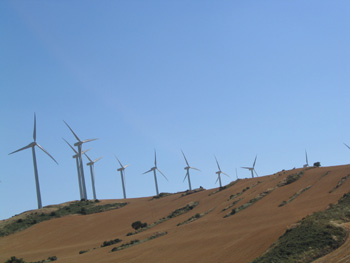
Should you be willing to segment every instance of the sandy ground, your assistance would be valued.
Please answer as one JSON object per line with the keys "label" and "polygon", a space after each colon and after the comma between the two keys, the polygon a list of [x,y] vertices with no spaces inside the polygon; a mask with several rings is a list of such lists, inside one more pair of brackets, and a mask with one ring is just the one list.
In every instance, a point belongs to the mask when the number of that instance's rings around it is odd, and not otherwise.
{"label": "sandy ground", "polygon": [[[337,184],[342,177],[350,173],[350,165],[302,169],[279,172],[273,175],[251,179],[240,180],[232,186],[215,194],[210,194],[218,189],[207,190],[181,197],[181,193],[154,200],[149,197],[127,200],[129,204],[122,208],[102,213],[87,215],[73,215],[43,222],[13,235],[0,238],[0,262],[4,262],[12,256],[20,257],[27,261],[36,261],[45,259],[51,256],[57,256],[59,262],[141,262],[145,263],[164,262],[173,263],[200,262],[205,263],[224,262],[237,263],[249,262],[263,253],[291,226],[304,217],[314,212],[326,209],[330,203],[335,203],[345,193],[350,192],[350,179],[346,180],[344,184],[333,192],[329,193]],[[228,218],[223,218],[230,210],[222,212],[223,209],[235,200],[242,198],[234,207],[240,206],[268,189],[273,188],[289,174],[296,173],[304,169],[303,177],[292,184],[277,188],[265,197],[246,209]],[[168,215],[176,209],[184,206],[193,201],[198,201],[199,205],[191,211],[175,218],[169,220],[145,231],[132,236],[126,236],[127,232],[132,232],[131,223],[139,220],[149,224]],[[145,242],[117,252],[110,252],[114,246],[100,248],[101,244],[106,241],[118,238],[123,240],[119,245],[136,239],[143,240],[155,233],[167,231],[167,235]],[[350,262],[350,242],[348,239],[342,247],[317,262]],[[210,213],[194,222],[180,226],[176,225],[196,214],[205,212],[213,208]],[[283,207],[279,207],[280,203],[308,186],[312,186],[293,201]],[[253,186],[236,199],[229,201],[229,196],[235,194],[250,186]],[[101,203],[113,202],[122,200],[105,200]],[[81,250],[90,250],[86,253],[78,254]]]}

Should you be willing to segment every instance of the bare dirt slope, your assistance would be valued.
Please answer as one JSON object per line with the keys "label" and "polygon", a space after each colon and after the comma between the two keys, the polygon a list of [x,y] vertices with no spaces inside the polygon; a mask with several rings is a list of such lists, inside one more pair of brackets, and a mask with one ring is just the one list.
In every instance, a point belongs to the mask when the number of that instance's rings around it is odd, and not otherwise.
{"label": "bare dirt slope", "polygon": [[[90,215],[72,215],[39,223],[23,231],[0,239],[0,263],[13,256],[22,258],[26,261],[36,261],[45,259],[51,256],[57,256],[59,262],[170,262],[237,262],[249,262],[263,253],[291,226],[309,214],[326,209],[330,203],[336,203],[345,193],[350,192],[350,178],[335,190],[330,193],[342,178],[350,173],[350,166],[344,166],[298,169],[280,172],[269,176],[240,180],[226,189],[213,194],[217,189],[207,190],[184,196],[180,193],[153,200],[149,197],[127,200],[129,204],[119,209]],[[175,210],[195,201],[200,202],[193,210],[159,224],[147,230],[131,236],[125,236],[129,232],[134,232],[130,224],[139,220],[150,224],[170,214]],[[166,235],[141,243],[117,252],[111,252],[112,248],[136,239],[144,240],[158,232],[167,232]],[[332,259],[337,261],[321,260],[317,262],[348,262],[340,259],[347,257],[350,244],[348,240],[344,246],[334,252]],[[265,196],[245,209],[231,216],[224,218],[231,210],[247,203],[265,192]],[[281,182],[291,174],[295,174],[304,171],[300,179],[292,183],[282,186]],[[206,215],[193,222],[179,226],[176,225],[197,214],[207,212],[214,209]],[[122,240],[120,244],[100,248],[102,242],[118,238]],[[280,207],[280,202],[289,200],[296,192],[312,186],[286,205]],[[223,212],[222,210],[235,201],[237,202],[232,208]],[[230,200],[230,196],[240,193],[240,195]],[[78,253],[84,250],[89,250],[83,254]],[[110,202],[113,200],[106,200],[102,203]]]}

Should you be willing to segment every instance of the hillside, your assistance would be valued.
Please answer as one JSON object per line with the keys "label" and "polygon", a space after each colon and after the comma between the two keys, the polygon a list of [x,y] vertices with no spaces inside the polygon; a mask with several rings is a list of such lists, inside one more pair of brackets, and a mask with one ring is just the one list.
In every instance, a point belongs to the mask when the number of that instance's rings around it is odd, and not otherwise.
{"label": "hillside", "polygon": [[[74,214],[48,220],[34,225],[22,231],[0,238],[0,262],[4,262],[12,256],[23,258],[26,262],[43,260],[54,255],[58,258],[57,262],[201,262],[249,262],[260,256],[290,228],[303,218],[317,211],[323,211],[331,204],[335,204],[346,193],[350,192],[350,178],[346,178],[350,171],[350,165],[332,167],[306,168],[278,172],[272,175],[250,179],[244,179],[233,182],[220,191],[213,189],[200,191],[190,194],[178,193],[155,199],[149,197],[127,200],[128,204],[120,208],[98,213],[86,214]],[[339,260],[348,257],[349,239],[343,246],[316,262],[340,262]],[[154,226],[137,233],[129,234],[135,231],[130,225],[136,221],[146,222],[148,226],[155,222]],[[0,227],[9,222],[15,222],[20,218],[24,218],[34,210],[12,218],[7,221],[0,222]],[[104,242],[117,239],[123,240],[110,246],[100,247]],[[118,202],[122,203],[125,200],[102,200],[99,205]],[[36,212],[50,213],[58,208],[53,206]],[[115,253],[110,251],[117,246]]]}

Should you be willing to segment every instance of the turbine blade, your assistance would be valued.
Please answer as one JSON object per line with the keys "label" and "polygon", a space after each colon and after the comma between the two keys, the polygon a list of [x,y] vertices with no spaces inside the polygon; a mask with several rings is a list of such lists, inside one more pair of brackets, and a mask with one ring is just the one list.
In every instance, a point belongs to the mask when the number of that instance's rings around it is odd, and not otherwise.
{"label": "turbine blade", "polygon": [[187,176],[188,176],[188,173],[186,173],[185,178],[184,176],[183,183],[185,181]]}
{"label": "turbine blade", "polygon": [[199,169],[194,167],[190,167],[190,168],[195,170],[200,171]]}
{"label": "turbine blade", "polygon": [[182,150],[181,151],[184,157],[185,161],[188,167],[189,165],[189,164]]}
{"label": "turbine blade", "polygon": [[131,165],[128,164],[123,167],[124,169],[128,167],[129,166]]}
{"label": "turbine blade", "polygon": [[242,167],[240,168],[247,169],[253,169],[250,167]]}
{"label": "turbine blade", "polygon": [[221,172],[223,174],[227,176],[228,177],[230,177],[227,173]]}
{"label": "turbine blade", "polygon": [[91,162],[93,162],[88,156],[85,152],[84,155],[88,158],[89,162],[93,163]]}
{"label": "turbine blade", "polygon": [[77,140],[80,142],[80,139],[79,138],[68,124],[64,121],[64,122],[71,131]]}
{"label": "turbine blade", "polygon": [[219,176],[215,182],[215,184],[218,182],[219,178]]}
{"label": "turbine blade", "polygon": [[116,159],[119,163],[122,169],[123,168],[124,168],[122,164],[119,159],[118,159],[116,155],[114,155]]}
{"label": "turbine blade", "polygon": [[151,169],[143,173],[144,174],[148,173],[152,171],[152,167]]}
{"label": "turbine blade", "polygon": [[[83,153],[81,154],[84,154],[92,149],[90,148],[81,152]],[[78,154],[78,153],[77,152],[77,154]]]}
{"label": "turbine blade", "polygon": [[17,152],[30,148],[34,145],[32,143],[24,147],[10,153],[8,154],[10,155]]}
{"label": "turbine blade", "polygon": [[253,170],[257,177],[258,176],[259,177],[255,169]]}
{"label": "turbine blade", "polygon": [[98,140],[98,138],[93,138],[95,139],[88,139],[81,142],[84,143],[85,143],[93,141]]}
{"label": "turbine blade", "polygon": [[62,138],[70,147],[77,155],[78,153],[71,144],[67,143],[69,142],[67,141],[63,138]]}
{"label": "turbine blade", "polygon": [[257,155],[256,155],[253,165],[252,169],[253,167],[254,169],[256,161],[257,157]]}
{"label": "turbine blade", "polygon": [[92,162],[95,163],[102,159],[104,157],[100,157],[96,159]]}
{"label": "turbine blade", "polygon": [[219,171],[221,171],[221,169],[217,160],[216,156],[214,155],[216,161]]}
{"label": "turbine blade", "polygon": [[163,172],[161,172],[157,167],[157,169],[166,180],[169,181],[167,177],[165,176]]}
{"label": "turbine blade", "polygon": [[348,145],[344,143],[345,146],[350,149],[350,145],[349,147]]}
{"label": "turbine blade", "polygon": [[34,122],[33,137],[35,143],[36,141],[36,115],[34,112]]}
{"label": "turbine blade", "polygon": [[56,162],[57,165],[59,163],[46,151],[43,147],[38,144],[35,144],[43,151],[50,157],[52,158],[50,159],[54,159],[52,160]]}

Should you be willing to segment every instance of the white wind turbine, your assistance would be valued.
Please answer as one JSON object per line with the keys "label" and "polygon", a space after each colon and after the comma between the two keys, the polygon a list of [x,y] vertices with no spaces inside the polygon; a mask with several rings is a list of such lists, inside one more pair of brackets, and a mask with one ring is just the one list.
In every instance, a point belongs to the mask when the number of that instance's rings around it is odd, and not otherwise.
{"label": "white wind turbine", "polygon": [[94,164],[98,161],[104,157],[100,157],[94,160],[91,160],[85,152],[84,154],[88,159],[89,161],[90,162],[85,165],[90,166],[90,170],[92,186],[93,194],[93,199],[96,200],[96,196],[95,183],[95,175]]}
{"label": "white wind turbine", "polygon": [[115,157],[119,163],[120,164],[120,168],[116,170],[119,171],[120,171],[122,184],[123,192],[124,199],[126,199],[126,195],[125,184],[124,179],[125,181],[125,169],[130,165],[127,165],[123,166],[119,159],[115,156]]}
{"label": "white wind turbine", "polygon": [[186,170],[186,174],[183,181],[185,181],[186,177],[188,178],[189,188],[190,192],[192,190],[191,186],[190,175],[189,170],[192,169],[200,171],[200,170],[194,167],[191,167],[188,162],[183,152],[184,151],[181,151],[185,160],[187,166],[183,168],[185,169],[183,170]]}
{"label": "white wind turbine", "polygon": [[39,147],[42,151],[43,151],[52,159],[58,164],[56,160],[41,146],[36,142],[36,116],[34,112],[34,126],[33,137],[34,141],[26,146],[15,151],[10,153],[9,155],[26,149],[31,148],[32,148],[32,153],[34,169],[35,178],[36,186],[37,197],[38,209],[41,209],[42,207],[42,203],[40,189],[38,174],[37,164],[35,150],[35,146]]}
{"label": "white wind turbine", "polygon": [[255,172],[256,176],[258,176],[257,171],[256,173],[255,167],[257,156],[256,156],[252,167],[241,167],[241,168],[250,170],[251,171],[251,175],[253,179],[254,178],[254,174]]}
{"label": "white wind turbine", "polygon": [[93,141],[98,139],[94,138],[96,139],[89,139],[82,141],[79,138],[74,132],[68,124],[64,121],[64,122],[73,134],[75,138],[76,138],[78,142],[77,142],[73,145],[78,147],[79,169],[81,178],[83,195],[84,198],[83,199],[87,200],[87,194],[85,180],[83,167],[82,156],[82,144],[88,142]]}
{"label": "white wind turbine", "polygon": [[306,160],[306,164],[303,165],[303,168],[305,168],[309,166],[308,159],[307,152],[305,149]]}
{"label": "white wind turbine", "polygon": [[227,176],[227,177],[231,177],[229,175],[221,171],[221,169],[217,160],[216,156],[214,155],[218,168],[219,169],[216,173],[218,176],[217,180],[216,181],[216,182],[219,181],[220,188],[222,188],[221,178],[221,174],[223,174]]}
{"label": "white wind turbine", "polygon": [[158,169],[157,165],[156,154],[156,150],[155,153],[155,166],[153,167],[149,170],[142,174],[150,173],[149,172],[153,171],[154,175],[155,184],[156,190],[157,195],[159,195],[158,186],[156,172],[157,169],[159,173],[160,172],[163,177],[168,181],[167,177]]}
{"label": "white wind turbine", "polygon": [[[62,138],[70,147],[74,152],[76,154],[71,157],[76,160],[77,171],[79,187],[80,196],[80,200],[84,199],[82,187],[82,181],[80,172],[79,163],[78,153],[74,148],[74,147],[67,142],[64,138]],[[91,149],[88,149],[84,151],[81,153],[84,154],[90,150]]]}

